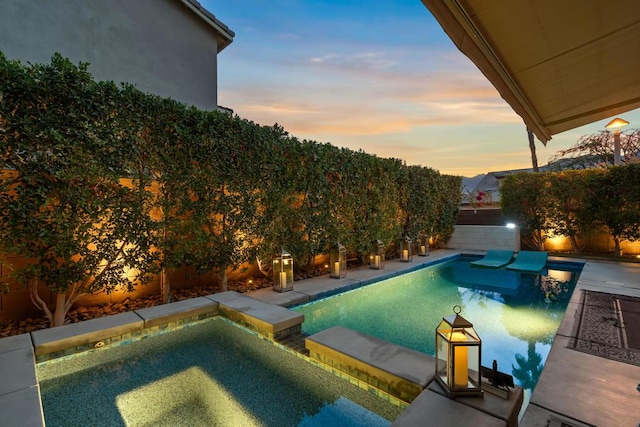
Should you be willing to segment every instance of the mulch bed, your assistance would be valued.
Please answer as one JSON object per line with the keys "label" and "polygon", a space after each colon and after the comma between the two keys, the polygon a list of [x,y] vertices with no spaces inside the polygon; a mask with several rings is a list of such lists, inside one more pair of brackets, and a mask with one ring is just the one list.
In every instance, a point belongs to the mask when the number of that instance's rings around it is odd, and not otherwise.
{"label": "mulch bed", "polygon": [[[161,304],[161,297],[158,295],[144,298],[128,299],[120,302],[95,306],[80,306],[69,311],[66,317],[65,324],[69,324],[106,316],[154,306]],[[0,322],[0,338],[31,332],[49,327],[49,320],[44,316],[37,318],[27,318],[20,320],[4,322]],[[212,286],[196,287],[187,289],[171,290],[171,301],[178,301],[221,292],[217,285]],[[273,286],[267,278],[250,282],[241,281],[228,283],[228,290],[243,293]],[[325,270],[317,268],[305,273],[296,274],[295,280],[300,280],[326,274]]]}
{"label": "mulch bed", "polygon": [[[66,317],[65,324],[73,323],[154,306],[161,304],[161,297],[158,295],[144,298],[130,299],[126,299],[120,302],[95,306],[80,306],[69,311]],[[37,318],[28,318],[0,323],[0,338],[31,332],[49,327],[49,320],[44,316]],[[171,290],[171,301],[178,301],[212,294],[220,291],[218,286],[208,286],[204,287],[194,287],[189,289]],[[241,282],[228,284],[228,289],[239,292],[244,292],[256,290],[262,287],[267,287],[271,285],[267,280],[256,283],[249,283]]]}

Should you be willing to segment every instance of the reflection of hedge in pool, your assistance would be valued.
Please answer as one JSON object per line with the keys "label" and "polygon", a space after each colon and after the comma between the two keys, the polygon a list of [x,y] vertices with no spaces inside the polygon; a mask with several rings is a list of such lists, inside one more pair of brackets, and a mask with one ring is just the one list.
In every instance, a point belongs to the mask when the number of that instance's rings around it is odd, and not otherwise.
{"label": "reflection of hedge in pool", "polygon": [[467,284],[471,287],[483,290],[499,292],[503,294],[514,295],[518,294],[521,283],[521,273],[514,271],[503,269],[493,269],[473,267],[469,262],[460,262],[442,269],[442,276],[456,282]]}
{"label": "reflection of hedge in pool", "polygon": [[457,283],[462,283],[469,288],[488,293],[497,293],[512,305],[529,305],[532,301],[566,304],[575,281],[576,272],[553,269],[545,269],[539,274],[527,273],[508,270],[503,268],[497,269],[480,268],[472,266],[462,258],[459,262],[453,263],[440,269],[439,273],[443,279]]}

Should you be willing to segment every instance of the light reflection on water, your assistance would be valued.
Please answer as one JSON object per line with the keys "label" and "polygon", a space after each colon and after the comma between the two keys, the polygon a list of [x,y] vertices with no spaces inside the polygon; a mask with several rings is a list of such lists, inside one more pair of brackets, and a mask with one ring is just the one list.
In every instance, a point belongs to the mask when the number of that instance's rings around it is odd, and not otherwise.
{"label": "light reflection on water", "polygon": [[445,315],[451,315],[454,304],[462,307],[462,315],[473,323],[482,340],[482,365],[491,367],[493,359],[497,361],[499,370],[514,376],[514,381],[525,389],[527,395],[534,388],[564,314],[580,270],[573,265],[565,267],[558,264],[538,275],[500,269],[494,270],[471,267],[468,258],[460,258],[294,308],[305,315],[304,332],[311,334],[338,325],[431,355],[435,355],[435,328]]}

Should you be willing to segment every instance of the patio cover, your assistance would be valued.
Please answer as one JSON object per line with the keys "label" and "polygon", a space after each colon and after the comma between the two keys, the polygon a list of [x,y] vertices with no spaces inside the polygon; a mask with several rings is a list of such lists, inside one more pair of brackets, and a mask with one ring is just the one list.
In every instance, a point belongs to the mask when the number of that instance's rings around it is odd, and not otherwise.
{"label": "patio cover", "polygon": [[640,0],[421,0],[458,48],[473,61],[530,129],[545,144],[555,134],[640,107]]}

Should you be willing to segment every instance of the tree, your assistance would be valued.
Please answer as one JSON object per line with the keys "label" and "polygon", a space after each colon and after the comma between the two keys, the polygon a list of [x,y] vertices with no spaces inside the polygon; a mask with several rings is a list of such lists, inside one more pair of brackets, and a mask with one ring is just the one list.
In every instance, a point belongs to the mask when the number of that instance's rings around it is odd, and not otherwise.
{"label": "tree", "polygon": [[179,203],[183,210],[180,215],[184,217],[183,224],[185,225],[183,237],[190,246],[190,263],[194,265],[199,272],[216,272],[220,278],[221,290],[227,291],[227,270],[231,268],[235,269],[252,258],[253,238],[257,221],[259,186],[262,184],[254,179],[252,169],[259,167],[252,161],[251,154],[258,152],[250,146],[260,136],[255,134],[260,128],[245,120],[220,112],[203,113],[198,133],[199,139],[183,149],[188,150],[191,160],[191,170],[188,174],[185,190],[180,198]]}
{"label": "tree", "polygon": [[548,180],[546,208],[549,226],[547,233],[551,235],[560,235],[568,237],[574,252],[580,254],[585,246],[589,233],[595,229],[596,224],[593,210],[590,205],[589,200],[593,195],[593,191],[589,181],[590,173],[576,170],[577,171],[565,171],[556,173]]}
{"label": "tree", "polygon": [[544,231],[549,228],[547,210],[547,174],[538,174],[519,173],[506,176],[501,188],[501,207],[505,216],[514,220],[520,225],[523,231],[522,238],[529,246],[538,250],[543,250],[544,241],[547,237]]}
{"label": "tree", "polygon": [[536,152],[534,136],[534,133],[527,127],[526,129],[527,131],[529,146],[531,153],[533,171],[535,172],[539,172],[539,170]]}
{"label": "tree", "polygon": [[640,238],[640,163],[627,164],[629,165],[613,167],[605,171],[592,175],[588,188],[597,189],[590,199],[589,209],[593,211],[596,220],[605,225],[613,238],[615,247],[614,252],[617,257],[621,255],[620,243],[624,240],[634,241]]}
{"label": "tree", "polygon": [[[136,282],[147,280],[154,258],[150,250],[153,244],[153,222],[150,217],[151,199],[149,176],[136,167],[137,138],[122,128],[117,111],[120,93],[113,83],[95,83],[87,70],[87,63],[75,66],[56,53],[50,65],[23,66],[0,55],[0,129],[0,165],[3,171],[0,183],[0,245],[3,252],[20,254],[28,258],[28,263],[13,272],[19,283],[28,286],[33,303],[44,311],[52,326],[63,325],[66,313],[81,295],[100,291],[110,292],[120,287],[131,290]],[[38,294],[38,284],[46,285],[56,296],[54,311]]]}
{"label": "tree", "polygon": [[453,233],[462,198],[461,185],[462,187],[462,178],[458,176],[441,175],[434,193],[434,199],[436,215],[437,220],[432,234],[435,240],[447,242]]}
{"label": "tree", "polygon": [[440,177],[439,173],[432,169],[419,166],[408,166],[408,182],[407,184],[408,192],[405,211],[406,215],[404,226],[404,234],[413,238],[421,236],[431,236],[436,226],[437,221],[436,214],[437,203],[436,202],[437,187]]}
{"label": "tree", "polygon": [[312,268],[316,256],[327,250],[336,236],[337,222],[333,187],[338,184],[338,175],[334,174],[332,166],[333,155],[338,149],[327,144],[320,144],[307,140],[300,142],[295,139],[290,139],[288,146],[289,153],[286,159],[290,162],[284,176],[289,176],[291,186],[288,199],[288,217],[286,217],[286,236],[282,242],[286,242],[286,248],[299,261],[297,265],[302,270],[308,271]]}
{"label": "tree", "polygon": [[[609,131],[601,131],[594,134],[582,136],[575,145],[565,150],[558,151],[549,161],[550,167],[555,170],[570,169],[585,169],[597,167],[613,166],[613,160],[614,134]],[[631,129],[621,133],[620,142],[623,163],[631,163],[640,161],[640,129]]]}
{"label": "tree", "polygon": [[143,93],[130,85],[123,85],[118,112],[122,112],[121,123],[131,133],[137,136],[138,152],[134,158],[140,174],[147,173],[153,181],[154,197],[152,217],[155,221],[155,248],[160,276],[161,299],[164,304],[170,302],[170,272],[181,267],[188,262],[191,249],[190,243],[183,237],[188,231],[183,208],[180,204],[181,197],[187,190],[187,183],[192,167],[192,161],[186,148],[195,143],[197,136],[193,131],[201,120],[202,112],[193,107],[188,107],[174,100]]}

